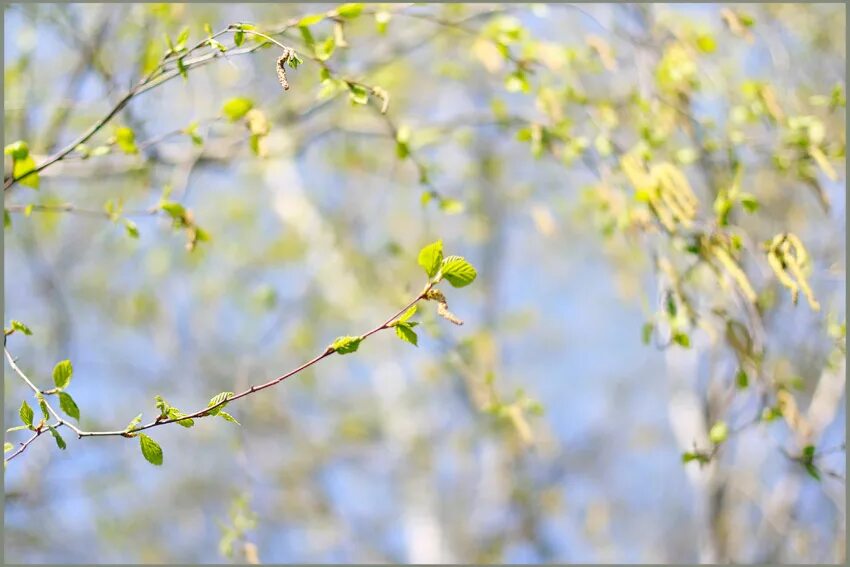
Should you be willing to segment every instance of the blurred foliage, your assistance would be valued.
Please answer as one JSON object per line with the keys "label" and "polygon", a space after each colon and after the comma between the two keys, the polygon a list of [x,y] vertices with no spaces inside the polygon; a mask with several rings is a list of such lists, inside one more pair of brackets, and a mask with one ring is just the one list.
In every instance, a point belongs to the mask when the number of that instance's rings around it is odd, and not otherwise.
{"label": "blurred foliage", "polygon": [[[6,557],[12,562],[581,561],[844,562],[845,10],[842,5],[570,5],[571,4],[13,5],[6,7],[5,170],[6,341],[10,368],[50,388],[30,402],[31,390],[7,368]],[[159,418],[184,427],[162,427],[157,439],[68,439],[66,452],[39,441],[28,448],[26,431],[48,421],[54,395],[63,412],[89,431],[114,430],[142,408],[140,401],[155,398]],[[231,395],[309,360],[323,350],[357,356],[337,358],[220,412]],[[415,305],[386,322],[401,341],[339,334],[367,327],[415,296],[422,268],[431,282]],[[464,288],[471,302],[450,307],[436,281]],[[183,413],[219,390],[202,415]],[[226,430],[206,414],[241,422]],[[443,241],[471,259],[443,255]],[[49,429],[61,449],[66,428]],[[631,349],[643,340],[645,363]]]}

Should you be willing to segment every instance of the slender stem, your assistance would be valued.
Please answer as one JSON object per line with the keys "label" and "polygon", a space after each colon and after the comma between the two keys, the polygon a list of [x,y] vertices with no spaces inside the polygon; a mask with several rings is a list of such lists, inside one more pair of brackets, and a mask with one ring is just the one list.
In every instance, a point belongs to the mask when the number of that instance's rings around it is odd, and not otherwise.
{"label": "slender stem", "polygon": [[[25,451],[29,445],[45,432],[49,431],[48,427],[44,426],[34,431],[33,435],[25,441],[20,443],[20,448],[9,456],[10,457],[5,458],[5,463],[7,463]],[[51,426],[54,428],[58,428],[63,424],[59,422]]]}
{"label": "slender stem", "polygon": [[[78,438],[116,436],[131,437],[136,433],[156,427],[189,419],[211,416],[211,412],[229,403],[274,386],[312,366],[335,352],[329,345],[325,350],[299,366],[267,382],[253,386],[218,403],[176,418],[163,419],[159,418],[149,423],[129,429],[108,431],[86,431],[79,428],[62,418],[45,399],[48,410],[56,417],[57,421],[54,427],[65,425],[75,432]],[[429,282],[418,295],[382,323],[360,335],[361,341],[378,332],[392,327],[392,323],[418,302],[426,298],[427,294],[434,286],[436,282]],[[18,366],[8,350],[4,348],[6,358],[14,372],[38,395],[53,393],[53,390],[40,390],[26,375]],[[26,446],[41,434],[39,433],[26,441]]]}

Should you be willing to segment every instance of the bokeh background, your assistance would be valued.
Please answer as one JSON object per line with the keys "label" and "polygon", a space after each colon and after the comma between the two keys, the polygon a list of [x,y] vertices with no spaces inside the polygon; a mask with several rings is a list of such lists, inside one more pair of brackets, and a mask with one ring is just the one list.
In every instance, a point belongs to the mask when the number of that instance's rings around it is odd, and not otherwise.
{"label": "bokeh background", "polygon": [[[142,153],[68,160],[43,173],[38,194],[22,186],[6,193],[6,205],[69,203],[96,211],[112,198],[131,213],[155,205],[166,186],[212,237],[193,251],[161,215],[133,216],[140,238],[98,215],[15,211],[5,232],[5,318],[26,321],[35,335],[10,337],[8,347],[24,370],[46,388],[55,362],[71,358],[75,370],[72,389],[86,429],[119,429],[140,412],[152,419],[156,393],[186,412],[202,406],[218,391],[243,389],[296,367],[339,335],[359,333],[384,320],[424,284],[415,256],[422,245],[442,237],[448,252],[466,256],[479,270],[478,280],[467,289],[446,289],[449,304],[466,325],[457,328],[424,309],[418,349],[384,332],[368,339],[354,356],[334,356],[283,384],[228,408],[242,426],[207,418],[191,429],[164,426],[150,432],[165,450],[162,468],[145,462],[134,439],[76,439],[66,431],[66,452],[42,437],[5,471],[4,560],[15,563],[250,562],[548,562],[844,561],[845,529],[844,451],[824,456],[823,467],[834,473],[817,482],[781,451],[792,446],[783,420],[753,426],[731,438],[711,465],[682,464],[681,453],[708,443],[714,383],[733,380],[735,364],[707,333],[693,332],[689,349],[642,344],[641,327],[663,303],[650,255],[636,238],[604,236],[587,193],[599,180],[585,163],[534,157],[513,129],[494,122],[494,100],[519,117],[540,113],[533,96],[505,91],[502,75],[488,71],[475,35],[497,17],[515,16],[532,36],[559,46],[567,61],[554,74],[599,99],[623,97],[654,79],[654,61],[644,42],[654,28],[710,33],[717,46],[695,69],[704,87],[692,100],[693,111],[725,133],[745,79],[769,81],[790,113],[823,115],[829,138],[844,143],[844,109],[829,114],[811,100],[845,83],[845,10],[843,5],[751,5],[752,41],[731,32],[718,5],[467,5],[400,6],[381,34],[370,12],[345,25],[346,42],[329,60],[335,70],[391,92],[388,117],[413,131],[417,159],[428,167],[430,182],[449,205],[422,204],[417,166],[396,156],[395,142],[381,116],[340,96],[318,102],[319,70],[312,60],[289,72],[290,92],[282,92],[274,72],[275,49],[215,61],[135,98],[114,122],[133,128]],[[5,144],[24,138],[38,158],[60,148],[102,116],[141,75],[145,61],[188,24],[194,44],[207,21],[215,31],[240,20],[266,29],[334,5],[14,5],[4,10]],[[792,382],[802,411],[818,402],[819,448],[839,447],[845,440],[844,365],[835,359],[827,323],[844,323],[846,202],[841,158],[836,181],[817,176],[831,203],[827,212],[804,183],[779,183],[757,152],[777,135],[757,124],[745,132],[743,156],[754,161],[746,188],[761,200],[760,214],[741,219],[757,241],[787,229],[801,235],[815,260],[810,282],[823,307],[817,314],[776,287],[776,305],[765,322],[770,374]],[[224,100],[248,96],[271,120],[266,158],[253,155],[244,126],[217,119]],[[5,427],[13,426],[26,389],[5,366]],[[759,409],[744,400],[724,416],[733,428]],[[205,144],[197,147],[185,134],[161,137],[196,120]],[[523,409],[516,420],[486,409],[497,400]],[[601,59],[590,36],[604,38],[616,67]],[[298,30],[277,38],[301,50]],[[590,128],[587,116],[575,110],[575,129]],[[464,20],[470,33],[439,23]],[[693,186],[702,191],[699,171],[689,168]],[[317,24],[314,34],[323,39],[333,31]]]}

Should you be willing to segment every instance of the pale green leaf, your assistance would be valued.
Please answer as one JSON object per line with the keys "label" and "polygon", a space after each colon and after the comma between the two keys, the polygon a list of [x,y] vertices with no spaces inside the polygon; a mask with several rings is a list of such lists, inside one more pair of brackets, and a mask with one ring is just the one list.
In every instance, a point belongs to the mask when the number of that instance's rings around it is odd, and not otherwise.
{"label": "pale green leaf", "polygon": [[33,426],[34,411],[24,399],[20,408],[19,413],[22,422],[29,427]]}
{"label": "pale green leaf", "polygon": [[52,374],[54,383],[57,388],[62,389],[66,388],[70,383],[73,373],[73,367],[70,360],[63,360],[56,364],[53,370],[53,374]]}
{"label": "pale green leaf", "polygon": [[470,284],[475,280],[477,273],[474,267],[462,257],[458,256],[449,256],[443,260],[440,271],[442,278],[446,280],[454,287],[463,287]]}
{"label": "pale green leaf", "polygon": [[363,338],[359,336],[340,336],[331,344],[331,348],[336,352],[342,355],[356,352]]}
{"label": "pale green leaf", "polygon": [[228,100],[222,105],[222,113],[232,122],[239,120],[245,116],[254,106],[253,100],[243,97],[236,97]]}
{"label": "pale green leaf", "polygon": [[80,412],[78,406],[70,395],[65,392],[59,392],[58,394],[60,402],[60,407],[65,414],[79,421],[80,417]]}
{"label": "pale green leaf", "polygon": [[140,446],[143,455],[147,461],[154,465],[162,465],[163,461],[163,453],[161,448],[155,441],[145,434],[139,434]]}
{"label": "pale green leaf", "polygon": [[443,260],[443,245],[442,240],[439,240],[422,248],[418,256],[418,263],[425,271],[429,278],[433,278],[437,273]]}

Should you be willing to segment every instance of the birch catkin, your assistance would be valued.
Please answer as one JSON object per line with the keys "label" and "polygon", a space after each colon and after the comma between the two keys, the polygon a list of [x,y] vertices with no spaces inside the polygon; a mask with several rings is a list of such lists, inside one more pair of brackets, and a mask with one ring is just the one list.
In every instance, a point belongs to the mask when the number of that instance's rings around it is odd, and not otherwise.
{"label": "birch catkin", "polygon": [[278,79],[284,91],[288,91],[290,87],[286,77],[285,66],[290,56],[290,53],[286,52],[277,59],[277,73]]}

